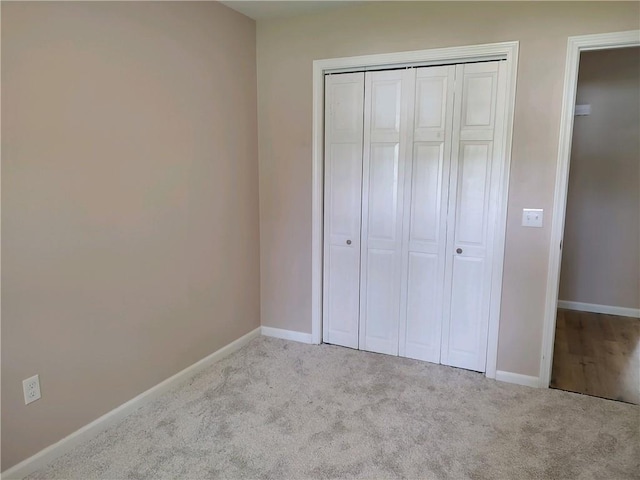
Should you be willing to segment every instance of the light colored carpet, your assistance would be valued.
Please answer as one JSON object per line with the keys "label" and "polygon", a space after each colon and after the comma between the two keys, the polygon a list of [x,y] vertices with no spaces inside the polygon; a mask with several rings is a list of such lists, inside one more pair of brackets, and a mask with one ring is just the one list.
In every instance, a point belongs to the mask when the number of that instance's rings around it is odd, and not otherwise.
{"label": "light colored carpet", "polygon": [[288,478],[453,479],[598,478],[614,479],[637,478],[640,473],[640,409],[636,406],[559,391],[535,389],[496,382],[476,373],[433,364],[330,346],[314,346],[261,337],[180,387],[144,407],[98,437],[28,478],[38,479],[123,479]]}

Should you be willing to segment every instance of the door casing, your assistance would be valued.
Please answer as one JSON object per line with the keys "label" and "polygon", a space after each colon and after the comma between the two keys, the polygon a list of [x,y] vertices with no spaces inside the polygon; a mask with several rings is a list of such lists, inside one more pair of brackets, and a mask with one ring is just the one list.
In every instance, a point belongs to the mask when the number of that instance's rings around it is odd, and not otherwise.
{"label": "door casing", "polygon": [[351,57],[317,60],[313,61],[312,192],[312,343],[319,344],[322,338],[323,251],[324,157],[324,74],[330,73],[380,69],[407,66],[425,66],[505,59],[507,75],[504,132],[501,148],[504,154],[500,165],[498,207],[493,245],[492,275],[487,352],[486,377],[495,378],[496,370],[505,241],[509,176],[510,167],[519,41],[499,43]]}
{"label": "door casing", "polygon": [[640,46],[640,30],[628,31],[568,37],[563,96],[556,176],[548,266],[545,308],[540,365],[539,387],[548,389],[551,379],[560,275],[561,257],[561,244],[564,232],[573,127],[580,57],[580,53],[584,51],[633,47]]}

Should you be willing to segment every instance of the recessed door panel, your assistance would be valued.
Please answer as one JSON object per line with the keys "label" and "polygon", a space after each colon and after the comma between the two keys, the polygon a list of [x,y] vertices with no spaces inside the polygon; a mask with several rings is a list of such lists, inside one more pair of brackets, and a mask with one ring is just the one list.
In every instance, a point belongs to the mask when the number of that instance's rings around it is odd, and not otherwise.
{"label": "recessed door panel", "polygon": [[371,109],[371,133],[375,136],[376,133],[381,134],[399,134],[400,128],[401,94],[401,88],[402,80],[396,75],[388,75],[388,72],[371,73],[379,78],[372,80],[371,87],[372,92],[371,99],[372,104]]}
{"label": "recessed door panel", "polygon": [[493,76],[467,76],[465,79],[465,92],[467,95],[467,101],[465,105],[464,120],[464,126],[490,126],[492,123],[492,98],[491,94],[493,82]]}
{"label": "recessed door panel", "polygon": [[488,186],[491,148],[490,143],[479,144],[462,142],[459,149],[458,170],[455,238],[457,244],[484,246],[487,214]]}
{"label": "recessed door panel", "polygon": [[[341,140],[351,142],[354,138],[362,135],[362,111],[358,111],[362,106],[364,92],[363,91],[363,85],[359,78],[364,74],[348,74],[327,78],[326,87],[326,96],[331,99],[328,111],[327,126],[327,132],[330,136],[333,142],[337,142]],[[351,75],[351,78],[347,78],[347,75]]]}
{"label": "recessed door panel", "polygon": [[360,215],[356,213],[361,209],[361,192],[357,185],[361,180],[362,165],[361,146],[351,143],[329,145],[330,151],[327,161],[330,173],[327,177],[328,206],[332,214],[329,218],[330,223],[329,228],[332,236],[341,236],[347,239],[360,230]]}
{"label": "recessed door panel", "polygon": [[398,322],[393,320],[397,317],[398,302],[394,293],[398,291],[398,285],[394,282],[397,276],[396,272],[397,254],[389,249],[369,249],[367,257],[367,269],[368,273],[366,281],[367,294],[366,307],[366,327],[365,350],[394,355],[398,354],[397,339],[397,330]]}
{"label": "recessed door panel", "polygon": [[438,255],[410,251],[408,259],[408,282],[406,322],[406,336],[404,356],[438,363],[440,359],[441,311],[439,305],[441,301],[440,294],[442,281]]}
{"label": "recessed door panel", "polygon": [[359,309],[359,298],[358,279],[354,277],[354,272],[359,275],[359,255],[353,255],[353,247],[346,245],[334,245],[329,246],[328,258],[329,262],[330,279],[326,293],[326,301],[328,318],[332,320],[327,326],[328,336],[326,342],[358,349],[357,336]]}
{"label": "recessed door panel", "polygon": [[364,73],[333,75],[325,78],[325,190],[323,304],[323,341],[358,349],[360,257],[361,200],[364,80]]}
{"label": "recessed door panel", "polygon": [[486,63],[460,65],[462,93],[463,100],[461,108],[460,130],[466,130],[468,134],[475,130],[494,130],[497,105],[499,62],[490,62]]}
{"label": "recessed door panel", "polygon": [[440,237],[440,227],[443,159],[444,147],[443,141],[438,143],[415,143],[414,148],[414,157],[412,173],[410,216],[410,242],[419,242],[437,243]]}
{"label": "recessed door panel", "polygon": [[397,195],[398,187],[399,143],[378,143],[371,145],[369,169],[369,195],[368,228],[369,241],[375,240],[392,242],[396,241],[396,233],[398,200]]}
{"label": "recessed door panel", "polygon": [[415,129],[439,129],[443,130],[446,128],[447,106],[446,100],[449,86],[448,77],[448,73],[449,67],[431,67],[428,72],[426,69],[420,69],[420,73],[426,73],[429,75],[420,75],[416,80]]}
{"label": "recessed door panel", "polygon": [[451,320],[449,328],[454,333],[450,338],[448,349],[448,360],[449,364],[462,368],[474,370],[478,369],[478,352],[483,346],[479,344],[483,337],[480,331],[484,324],[482,317],[486,314],[483,299],[484,271],[485,263],[483,258],[463,257],[459,256],[453,258],[453,264],[451,296]]}

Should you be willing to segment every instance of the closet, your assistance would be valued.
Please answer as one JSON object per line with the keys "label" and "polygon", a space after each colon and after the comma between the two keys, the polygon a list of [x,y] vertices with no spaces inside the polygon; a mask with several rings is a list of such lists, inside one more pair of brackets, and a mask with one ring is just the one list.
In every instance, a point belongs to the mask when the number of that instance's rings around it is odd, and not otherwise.
{"label": "closet", "polygon": [[407,357],[485,372],[491,284],[493,238],[498,211],[499,169],[504,121],[505,83],[504,61],[474,63],[325,75],[325,136],[323,310],[323,342],[375,352]]}

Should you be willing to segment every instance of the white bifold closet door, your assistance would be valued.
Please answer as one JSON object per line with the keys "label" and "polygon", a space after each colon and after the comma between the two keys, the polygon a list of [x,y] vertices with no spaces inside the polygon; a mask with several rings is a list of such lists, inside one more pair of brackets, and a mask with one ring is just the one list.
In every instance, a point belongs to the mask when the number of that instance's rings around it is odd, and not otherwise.
{"label": "white bifold closet door", "polygon": [[449,177],[449,190],[445,278],[445,292],[443,310],[441,363],[467,369],[484,372],[486,365],[489,311],[490,306],[493,254],[492,249],[496,224],[500,177],[500,165],[503,154],[501,136],[504,129],[505,76],[504,61],[456,65],[456,79],[451,170]]}
{"label": "white bifold closet door", "polygon": [[478,63],[326,76],[325,179],[324,341],[381,353],[403,356],[480,371],[485,371],[492,264],[492,249],[500,169],[495,167],[502,158],[500,135],[503,130],[504,84],[501,62]]}
{"label": "white bifold closet door", "polygon": [[445,253],[447,229],[447,203],[449,188],[448,182],[451,156],[455,66],[442,66],[416,69],[414,113],[409,128],[409,148],[411,161],[407,163],[404,219],[405,231],[403,246],[403,276],[399,352],[401,356],[440,363],[445,269]]}
{"label": "white bifold closet door", "polygon": [[365,73],[364,134],[362,208],[362,230],[360,294],[360,349],[387,354],[398,355],[399,316],[402,276],[402,226],[404,203],[404,180],[407,151],[407,125],[412,102],[413,72],[409,70],[392,70]]}
{"label": "white bifold closet door", "polygon": [[362,178],[364,73],[325,76],[325,186],[324,233],[323,318],[323,341],[358,349],[359,308],[361,209],[362,198],[361,191]]}

